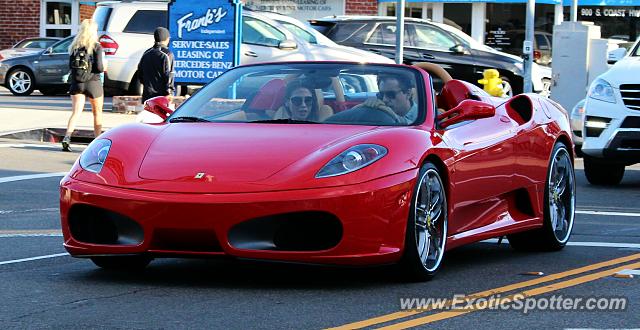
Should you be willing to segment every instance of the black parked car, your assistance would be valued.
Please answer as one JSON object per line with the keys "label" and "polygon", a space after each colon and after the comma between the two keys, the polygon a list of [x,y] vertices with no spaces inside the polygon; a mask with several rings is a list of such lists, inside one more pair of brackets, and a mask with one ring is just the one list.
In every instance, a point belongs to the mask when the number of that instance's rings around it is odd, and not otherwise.
{"label": "black parked car", "polygon": [[63,80],[63,76],[69,71],[69,56],[68,49],[73,39],[73,35],[57,42],[47,49],[25,54],[7,59],[0,60],[0,86],[4,86],[13,94],[19,96],[25,96],[29,95],[37,88],[42,94],[47,95],[65,94],[70,86]]}
{"label": "black parked car", "polygon": [[[441,65],[454,78],[476,83],[483,78],[482,74],[485,69],[498,69],[505,84],[503,89],[509,94],[523,92],[523,68],[522,60],[518,57],[503,53],[483,45],[462,32],[452,27],[419,19],[405,18],[404,45],[404,64],[412,64],[418,62],[429,62]],[[380,54],[394,59],[396,50],[396,18],[380,16],[339,16],[334,17],[311,20],[310,24],[319,31],[337,43],[343,45],[362,49]],[[541,92],[548,87],[551,77],[551,72],[540,73],[541,67],[535,66],[532,75],[534,91]]]}

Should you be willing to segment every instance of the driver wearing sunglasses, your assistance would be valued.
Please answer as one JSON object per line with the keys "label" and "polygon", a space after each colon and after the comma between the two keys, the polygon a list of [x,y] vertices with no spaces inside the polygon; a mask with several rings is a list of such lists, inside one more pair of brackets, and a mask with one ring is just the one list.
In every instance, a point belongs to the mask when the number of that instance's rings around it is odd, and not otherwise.
{"label": "driver wearing sunglasses", "polygon": [[416,120],[418,112],[417,105],[413,100],[412,87],[411,81],[403,77],[389,76],[380,76],[378,80],[378,89],[377,98],[372,98],[365,101],[362,105],[366,107],[383,109],[389,113],[389,110],[397,116],[397,121],[402,124],[408,124],[412,123]]}

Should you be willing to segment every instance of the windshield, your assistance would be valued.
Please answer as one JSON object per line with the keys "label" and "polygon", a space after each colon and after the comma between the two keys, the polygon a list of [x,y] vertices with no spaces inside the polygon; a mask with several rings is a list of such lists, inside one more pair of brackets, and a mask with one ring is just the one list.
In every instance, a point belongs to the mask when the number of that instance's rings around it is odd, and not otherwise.
{"label": "windshield", "polygon": [[482,43],[474,39],[463,31],[451,26],[446,24],[442,24],[432,23],[438,26],[452,34],[454,38],[458,39],[462,45],[467,46],[473,49],[482,50],[490,52],[495,52],[495,49],[485,45]]}
{"label": "windshield", "polygon": [[98,31],[106,31],[106,29],[112,10],[112,8],[103,6],[98,6],[95,11],[93,15],[93,18],[98,26]]}
{"label": "windshield", "polygon": [[638,46],[640,43],[640,39],[638,39],[633,46],[633,50],[630,56],[640,56],[640,47]]}
{"label": "windshield", "polygon": [[281,24],[288,30],[298,37],[312,44],[316,44],[318,43],[315,37],[310,33],[294,24],[282,21],[277,22]]}
{"label": "windshield", "polygon": [[424,117],[424,82],[418,71],[407,67],[337,63],[290,63],[285,65],[275,64],[241,67],[231,70],[219,77],[186,101],[168,120],[172,122],[236,122],[287,124],[320,124],[381,125],[404,126],[419,123]]}

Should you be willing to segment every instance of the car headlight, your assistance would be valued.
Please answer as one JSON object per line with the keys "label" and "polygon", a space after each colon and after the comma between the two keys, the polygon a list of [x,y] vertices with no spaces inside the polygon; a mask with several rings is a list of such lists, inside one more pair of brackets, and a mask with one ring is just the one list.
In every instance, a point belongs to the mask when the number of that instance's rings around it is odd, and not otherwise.
{"label": "car headlight", "polygon": [[82,168],[90,172],[99,173],[103,166],[107,158],[112,142],[107,139],[96,139],[87,147],[81,155],[79,163]]}
{"label": "car headlight", "polygon": [[387,154],[387,149],[383,146],[372,144],[360,144],[352,147],[346,150],[331,160],[316,174],[316,178],[321,178],[341,175],[356,171],[371,164],[380,159]]}
{"label": "car headlight", "polygon": [[591,85],[589,89],[588,96],[591,98],[611,103],[616,103],[614,91],[611,85],[606,81],[602,79],[596,79]]}
{"label": "car headlight", "polygon": [[585,101],[583,100],[581,101],[579,101],[573,108],[571,114],[571,118],[574,119],[580,119],[584,113],[584,107]]}

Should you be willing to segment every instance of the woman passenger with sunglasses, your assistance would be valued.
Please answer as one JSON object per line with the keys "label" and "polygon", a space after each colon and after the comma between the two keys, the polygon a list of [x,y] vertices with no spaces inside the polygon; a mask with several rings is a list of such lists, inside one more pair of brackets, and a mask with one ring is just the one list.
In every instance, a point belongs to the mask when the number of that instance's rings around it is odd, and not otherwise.
{"label": "woman passenger with sunglasses", "polygon": [[313,93],[314,89],[302,82],[298,81],[292,81],[287,85],[285,93],[285,101],[283,106],[274,114],[274,119],[287,119],[311,121],[318,121],[318,106]]}

